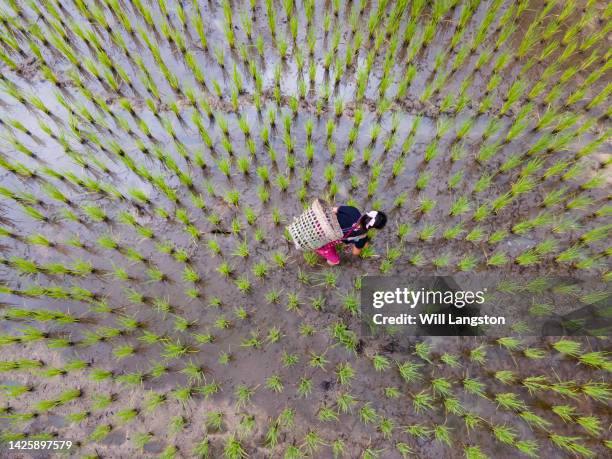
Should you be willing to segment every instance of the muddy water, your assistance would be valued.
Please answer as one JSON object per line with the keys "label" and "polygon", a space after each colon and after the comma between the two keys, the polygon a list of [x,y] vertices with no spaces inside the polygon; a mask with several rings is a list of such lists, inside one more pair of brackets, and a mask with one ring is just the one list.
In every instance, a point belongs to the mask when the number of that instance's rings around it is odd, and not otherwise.
{"label": "muddy water", "polygon": [[[123,245],[136,248],[168,276],[167,282],[151,282],[142,263],[129,262],[121,254],[101,249],[41,248],[6,239],[3,255],[27,258],[40,263],[70,263],[79,258],[91,261],[101,274],[85,277],[19,276],[12,268],[0,267],[0,279],[17,290],[35,284],[84,287],[104,297],[117,314],[97,314],[84,302],[3,296],[2,303],[17,307],[58,309],[83,319],[72,325],[40,324],[40,329],[78,341],[101,327],[115,327],[122,313],[138,319],[149,332],[193,346],[197,351],[167,362],[170,374],[132,387],[110,382],[94,383],[83,372],[47,379],[20,371],[0,377],[1,384],[32,383],[37,387],[32,395],[8,402],[18,412],[30,410],[34,401],[54,398],[67,384],[84,389],[84,398],[26,425],[11,428],[32,433],[48,429],[50,423],[60,436],[84,441],[97,424],[112,423],[116,430],[102,442],[85,445],[83,451],[117,457],[140,456],[131,443],[135,433],[153,431],[157,437],[144,451],[158,455],[167,445],[176,444],[185,458],[207,430],[202,426],[209,411],[223,411],[224,425],[220,432],[209,432],[215,457],[221,457],[224,439],[235,430],[243,413],[256,416],[257,430],[244,441],[252,457],[281,457],[285,445],[300,444],[308,429],[317,429],[327,441],[343,437],[349,446],[348,457],[359,457],[364,448],[385,449],[381,457],[397,457],[376,427],[359,422],[357,410],[368,401],[379,415],[391,418],[397,425],[446,424],[461,443],[481,445],[491,457],[512,457],[516,450],[494,443],[486,427],[468,434],[460,417],[445,415],[441,398],[436,396],[434,409],[416,414],[411,404],[411,395],[430,388],[430,378],[443,376],[454,382],[453,391],[467,409],[496,424],[514,425],[521,439],[537,439],[542,457],[560,457],[541,433],[532,431],[512,413],[497,408],[494,402],[465,394],[458,383],[467,374],[482,380],[491,394],[515,390],[539,414],[554,423],[556,433],[576,435],[575,427],[561,423],[537,401],[558,405],[568,400],[549,393],[532,397],[519,385],[503,386],[492,374],[505,368],[517,372],[517,379],[554,372],[559,379],[581,382],[606,378],[603,372],[576,366],[572,359],[560,359],[557,354],[536,363],[489,342],[487,365],[481,367],[467,358],[468,351],[486,339],[431,339],[433,364],[423,367],[421,381],[405,385],[395,369],[377,374],[367,357],[380,352],[393,361],[419,360],[412,353],[417,339],[386,337],[364,341],[357,355],[346,351],[331,340],[328,327],[341,318],[354,331],[360,330],[360,320],[342,309],[343,294],[355,293],[353,283],[358,276],[377,273],[386,248],[399,244],[395,231],[401,221],[415,227],[403,246],[404,254],[388,274],[447,273],[452,269],[436,270],[430,263],[421,268],[411,265],[408,258],[420,251],[429,262],[442,253],[452,253],[452,267],[465,253],[476,253],[481,261],[494,250],[484,244],[442,239],[442,230],[463,220],[466,233],[477,225],[466,217],[448,217],[452,200],[466,194],[475,206],[506,191],[517,178],[517,170],[496,174],[490,191],[474,194],[474,182],[485,172],[493,173],[513,154],[526,152],[541,134],[527,133],[506,145],[484,166],[472,161],[482,142],[482,132],[496,110],[477,116],[478,102],[492,71],[491,64],[474,74],[470,105],[460,114],[440,113],[441,96],[423,103],[418,98],[435,75],[433,61],[451,38],[459,8],[439,29],[435,39],[417,59],[417,75],[404,99],[379,119],[375,110],[384,53],[376,59],[366,93],[365,114],[354,146],[358,158],[347,171],[342,164],[354,118],[350,103],[356,87],[355,70],[366,61],[363,50],[333,95],[349,103],[332,136],[338,150],[334,160],[328,155],[325,125],[335,114],[332,100],[317,117],[314,99],[330,78],[321,65],[333,37],[316,27],[316,80],[291,125],[298,165],[295,171],[288,170],[283,139],[283,118],[292,114],[288,107],[276,108],[271,89],[277,64],[282,69],[282,95],[297,94],[299,74],[294,58],[280,61],[266,22],[264,5],[257,5],[254,34],[264,37],[264,59],[258,58],[251,44],[250,54],[260,67],[265,89],[263,114],[277,109],[277,127],[269,132],[278,160],[272,163],[259,136],[266,118],[251,105],[254,86],[238,53],[223,45],[223,11],[214,1],[200,4],[210,46],[224,49],[226,68],[219,67],[213,53],[202,51],[190,26],[188,48],[206,71],[207,88],[200,87],[178,52],[157,34],[161,54],[183,85],[208,90],[215,113],[226,118],[236,157],[249,156],[226,90],[221,101],[212,96],[214,78],[225,90],[232,86],[233,61],[243,76],[245,94],[241,96],[239,113],[249,121],[256,147],[249,176],[242,176],[234,165],[229,179],[214,164],[228,156],[221,145],[222,131],[210,120],[204,120],[213,140],[213,151],[205,147],[191,119],[194,110],[181,94],[175,95],[159,71],[151,71],[163,97],[157,105],[189,152],[203,151],[209,167],[202,172],[185,161],[161,123],[143,102],[146,90],[129,59],[112,45],[108,51],[131,75],[138,94],[123,86],[122,90],[152,131],[153,143],[138,133],[135,137],[170,154],[183,171],[191,171],[196,192],[203,195],[208,208],[203,212],[192,205],[188,192],[175,175],[138,151],[134,137],[117,127],[111,117],[100,114],[111,130],[79,121],[79,128],[122,146],[137,163],[165,176],[204,237],[198,242],[190,238],[178,222],[166,222],[125,202],[112,201],[54,182],[77,203],[97,203],[114,218],[122,211],[133,212],[141,224],[152,226],[158,239],[167,239],[191,253],[193,267],[200,273],[202,297],[192,301],[184,293],[189,285],[182,280],[183,265],[156,250],[154,241],[143,240],[130,227],[116,223],[38,223],[26,217],[14,202],[3,202],[2,213],[19,234],[41,233],[56,242],[76,235],[92,247],[102,234],[112,234]],[[321,285],[328,269],[322,262],[311,268],[282,236],[283,227],[302,207],[297,198],[303,167],[313,169],[307,201],[328,193],[323,171],[330,162],[336,163],[337,203],[355,200],[363,211],[377,202],[390,214],[390,225],[374,239],[375,256],[364,261],[343,254],[336,289]],[[175,206],[158,189],[128,170],[122,162],[90,144],[80,145],[69,133],[70,115],[38,71],[24,67],[23,75],[8,75],[20,88],[37,93],[54,114],[53,118],[24,109],[2,91],[0,97],[8,115],[34,130],[43,142],[37,145],[26,134],[16,133],[18,139],[35,150],[42,161],[30,160],[3,146],[3,153],[34,168],[46,165],[112,184],[124,193],[135,187],[148,193],[152,202],[173,212]],[[162,345],[144,345],[137,330],[104,343],[58,351],[34,344],[10,346],[11,358],[42,359],[47,366],[60,367],[74,357],[119,374],[148,370],[161,358]],[[184,405],[171,399],[152,415],[142,414],[124,427],[114,417],[123,407],[142,407],[150,390],[165,392],[190,384],[181,371],[189,361],[203,366],[207,381],[221,383],[222,391],[206,400],[199,396]],[[488,234],[539,214],[539,202],[546,193],[563,185],[577,193],[579,184],[550,179],[481,224]],[[75,164],[55,142],[38,129],[38,120],[43,120],[68,137],[71,145],[80,153],[102,160],[112,173],[92,173]],[[283,432],[280,446],[272,450],[264,448],[266,428],[286,406],[296,409],[296,427]],[[270,187],[271,202],[261,204],[255,191],[260,182],[255,173],[257,166],[269,166],[273,177],[284,173],[292,180],[286,192]],[[462,457],[459,449],[451,449],[432,439],[415,440],[397,429],[393,441],[406,441],[423,457]],[[341,414],[339,423],[321,423],[316,416],[320,406],[334,406],[336,395],[347,390],[359,401],[351,414]],[[510,237],[499,245],[511,259],[551,235],[549,227]],[[227,205],[222,198],[229,189],[239,190],[241,206],[250,205],[259,215],[255,226],[266,230],[265,242],[257,243],[240,210]],[[524,271],[535,275],[574,274],[548,258],[533,268],[506,267],[486,270],[502,279]],[[42,195],[39,183],[2,173],[2,186],[35,194],[44,200],[46,213],[57,216],[61,207]],[[116,401],[79,425],[63,423],[61,416],[91,407],[95,394],[116,394]],[[401,176],[393,178],[390,170],[417,115],[423,116]],[[167,298],[176,309],[167,314],[127,301],[126,288],[134,289],[151,298]],[[463,159],[451,164],[449,154],[456,130],[468,118],[475,117],[475,125],[461,142],[467,154]],[[268,279],[256,280],[251,272],[253,264],[264,259],[271,264],[274,250],[289,256],[286,268],[270,268]],[[135,120],[117,104],[118,96],[91,78],[85,85],[101,96],[137,131]],[[375,197],[366,197],[372,167],[361,164],[360,155],[367,146],[373,149],[371,165],[384,163]],[[423,153],[434,138],[440,118],[451,121],[451,130],[439,139],[439,155],[425,168]],[[284,335],[280,342],[251,349],[240,345],[255,331],[264,339],[271,327],[279,327]],[[598,133],[596,129],[575,140],[569,150],[543,157],[543,169],[591,141]],[[147,69],[156,69],[155,61],[142,42],[122,32],[132,54],[141,56]],[[334,373],[336,366],[348,360],[358,375],[349,387],[341,387]],[[240,383],[257,388],[248,407],[236,410],[234,391]],[[304,126],[310,118],[314,123],[315,162],[306,164],[303,151],[307,141]],[[575,403],[579,412],[609,418],[602,404],[581,400]],[[95,114],[96,107],[69,85],[65,90],[71,107],[82,105]],[[479,56],[474,56],[449,82],[446,91],[455,92]],[[168,418],[183,414],[190,422],[182,432],[168,435]],[[513,63],[497,93],[495,108],[521,68]],[[295,388],[302,376],[313,379],[313,391],[308,399],[299,399]],[[71,64],[49,52],[48,64],[65,79]],[[481,1],[465,39],[470,40],[490,5]],[[284,382],[285,390],[277,395],[264,387],[266,378],[277,373]],[[118,344],[133,344],[137,355],[117,361],[112,352]],[[245,273],[252,280],[252,294],[238,293],[233,280]],[[486,142],[503,141],[515,112],[500,118],[501,130]],[[432,213],[421,217],[414,209],[424,197],[438,201]],[[437,359],[445,352],[460,355],[462,367],[453,370]],[[441,226],[433,240],[424,243],[416,237],[429,223]],[[422,170],[433,171],[429,185],[419,193],[412,187]],[[329,362],[324,372],[307,364],[312,353],[323,354]],[[107,274],[118,265],[136,279],[121,283]],[[385,153],[383,146],[393,127],[392,116],[398,116],[395,146]],[[283,352],[300,355],[297,366],[286,369],[279,363]],[[555,235],[562,249],[574,244],[580,232]],[[244,260],[231,254],[238,243],[247,240],[251,255]],[[233,265],[234,273],[228,280],[215,270],[223,259]],[[298,312],[285,311],[289,293],[297,293],[301,302]],[[397,385],[403,393],[399,400],[385,399],[382,388]],[[457,188],[449,192],[447,179],[461,169],[465,175]],[[2,321],[2,333],[17,334],[24,323]],[[223,249],[222,257],[214,257],[206,247],[206,240],[215,239]],[[296,51],[281,13],[277,28],[287,35],[290,57]],[[407,191],[409,200],[402,209],[390,209],[396,196]],[[180,103],[183,123],[168,110],[167,104],[177,98]],[[313,311],[309,301],[322,294],[327,300],[323,311]],[[196,345],[195,333],[213,333],[214,343]],[[193,323],[187,332],[175,329],[175,314]],[[227,232],[233,218],[240,218],[243,228],[239,236]],[[297,331],[302,324],[312,324],[316,334],[305,338]],[[212,211],[222,217],[220,228],[214,228],[206,218]],[[232,324],[221,331],[212,325],[223,314]],[[524,30],[534,16],[528,9],[520,19],[519,30]],[[226,367],[217,361],[220,352],[229,352],[234,359]],[[605,188],[589,193],[598,204],[606,201]],[[281,291],[280,300],[270,305],[265,296],[273,289]],[[342,56],[351,34],[344,29],[338,48]],[[377,122],[382,130],[376,143],[370,143],[370,131]],[[323,23],[323,2],[317,2],[314,24]],[[407,66],[399,59],[390,72],[401,77]],[[296,279],[300,270],[309,274],[312,283],[304,285]],[[271,217],[273,208],[279,209],[284,221],[276,226]],[[242,305],[250,317],[237,320],[234,310]],[[74,5],[68,4],[70,19],[83,20]],[[606,343],[584,341],[584,348],[603,349]],[[590,245],[593,254],[606,248],[606,240]],[[145,21],[131,10],[130,19],[145,28]],[[549,349],[549,340],[534,340],[531,345]],[[354,174],[360,184],[354,191],[347,185]],[[342,4],[339,17],[347,20],[349,7]],[[586,438],[584,443],[598,451],[597,440]],[[208,306],[213,297],[222,299],[220,308]],[[364,19],[378,6],[374,1],[365,10]],[[303,25],[297,43],[305,50]],[[108,33],[98,30],[101,40],[110,44]],[[300,24],[305,24],[304,10],[297,8]],[[212,184],[214,196],[207,195],[206,183]],[[563,216],[563,208],[555,207],[555,218]],[[585,230],[600,223],[586,220]],[[331,456],[326,447],[316,457]],[[194,13],[191,5],[184,5],[188,16]],[[163,16],[154,7],[156,23]],[[587,173],[596,170],[589,160]]]}

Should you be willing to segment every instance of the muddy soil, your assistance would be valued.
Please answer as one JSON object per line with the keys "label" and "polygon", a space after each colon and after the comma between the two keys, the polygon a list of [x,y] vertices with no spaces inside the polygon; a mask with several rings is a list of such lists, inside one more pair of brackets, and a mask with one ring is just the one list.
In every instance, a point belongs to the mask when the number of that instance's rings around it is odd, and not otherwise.
{"label": "muddy soil", "polygon": [[[582,191],[579,185],[602,170],[599,164],[609,158],[609,143],[603,143],[602,154],[583,158],[581,181],[549,177],[479,223],[466,214],[450,215],[454,200],[467,196],[472,210],[509,191],[520,175],[520,168],[500,169],[512,155],[524,154],[547,133],[532,130],[547,104],[535,103],[522,136],[503,142],[525,100],[500,115],[504,97],[530,57],[539,56],[546,44],[538,43],[522,59],[509,63],[490,109],[478,111],[499,54],[515,48],[543,5],[535,1],[521,16],[511,40],[479,70],[473,70],[482,49],[493,47],[500,32],[493,25],[483,45],[449,78],[444,91],[422,102],[421,94],[436,77],[450,69],[457,49],[436,69],[436,57],[448,48],[462,10],[457,6],[439,25],[434,40],[413,59],[417,72],[405,95],[379,114],[379,84],[383,78],[386,42],[374,61],[361,108],[365,111],[354,142],[348,140],[355,121],[357,74],[373,44],[360,52],[337,85],[324,67],[325,54],[332,45],[334,29],[327,33],[322,28],[328,2],[315,2],[314,57],[307,56],[304,6],[295,8],[300,25],[295,45],[279,2],[277,24],[289,41],[288,58],[282,60],[269,30],[264,2],[256,2],[252,34],[263,38],[263,59],[242,33],[238,11],[248,12],[247,2],[233,2],[235,32],[260,70],[263,86],[261,111],[255,105],[256,84],[238,50],[226,46],[222,4],[198,1],[211,49],[204,51],[191,24],[182,29],[176,8],[169,8],[167,17],[155,6],[152,19],[157,25],[167,20],[184,35],[187,47],[206,74],[206,84],[200,84],[176,47],[148,25],[132,4],[126,7],[129,20],[154,37],[162,57],[184,87],[193,87],[210,104],[215,117],[202,117],[212,145],[206,145],[192,119],[200,113],[185,94],[172,89],[142,39],[130,35],[106,7],[107,19],[120,31],[129,52],[122,52],[105,29],[92,25],[110,57],[125,68],[136,90],[123,83],[117,92],[89,75],[84,84],[125,120],[122,125],[78,91],[69,73],[76,68],[58,52],[45,51],[46,64],[59,76],[61,89],[47,81],[36,58],[20,60],[17,72],[2,67],[3,77],[44,102],[50,114],[21,105],[0,90],[1,120],[18,120],[32,132],[1,127],[37,154],[27,158],[3,138],[2,155],[41,172],[48,168],[114,186],[125,197],[136,187],[150,198],[145,207],[133,199],[111,199],[65,181],[51,180],[79,210],[94,203],[108,213],[109,221],[75,221],[60,218],[65,207],[47,196],[41,180],[20,178],[2,168],[1,186],[41,198],[34,206],[51,217],[47,222],[29,218],[15,199],[0,201],[0,224],[22,236],[41,234],[56,244],[47,248],[8,238],[0,240],[3,260],[18,257],[44,264],[73,265],[76,260],[91,261],[96,271],[85,276],[20,273],[9,264],[0,266],[0,282],[19,293],[34,285],[84,288],[96,294],[93,300],[2,294],[0,311],[10,308],[59,310],[80,318],[76,324],[0,320],[1,335],[20,335],[26,325],[36,326],[52,338],[65,337],[78,344],[58,350],[38,342],[1,346],[1,361],[28,359],[43,361],[42,370],[61,368],[78,358],[92,366],[63,376],[43,377],[40,370],[0,372],[0,385],[33,385],[34,391],[16,398],[0,397],[13,414],[32,412],[40,400],[51,400],[67,388],[81,388],[82,397],[22,423],[0,415],[0,431],[29,434],[47,433],[83,443],[67,456],[157,457],[171,444],[178,449],[177,457],[194,457],[195,444],[208,437],[214,458],[223,457],[223,447],[245,416],[255,416],[255,431],[239,439],[251,458],[282,457],[288,445],[303,446],[306,433],[316,430],[327,444],[309,456],[331,459],[330,443],[339,437],[347,443],[346,457],[359,458],[367,448],[380,451],[380,458],[400,458],[393,444],[407,442],[417,457],[464,457],[463,446],[478,445],[491,457],[517,457],[517,449],[494,439],[490,426],[511,425],[520,440],[536,440],[541,458],[573,457],[552,445],[543,429],[533,429],[513,411],[499,408],[494,395],[514,391],[529,410],[549,421],[558,435],[580,436],[582,443],[604,458],[602,441],[551,413],[553,405],[572,404],[580,416],[598,416],[603,426],[610,426],[609,405],[584,396],[568,398],[548,390],[531,394],[521,383],[526,377],[544,375],[553,381],[608,381],[607,371],[583,365],[551,349],[558,338],[523,335],[518,350],[506,350],[491,337],[419,337],[361,335],[362,320],[345,309],[346,297],[360,295],[354,283],[365,275],[378,275],[389,248],[401,247],[401,255],[385,275],[452,275],[468,253],[478,259],[474,270],[498,281],[516,278],[567,277],[597,282],[609,268],[605,256],[597,267],[579,271],[549,254],[528,268],[512,263],[494,269],[486,264],[492,254],[503,250],[510,261],[545,240],[554,238],[558,253],[579,243],[581,233],[611,222],[592,214],[608,202],[609,187]],[[285,225],[315,198],[387,211],[390,223],[372,239],[372,255],[363,259],[341,252],[342,265],[331,269],[320,258],[313,265],[284,238]],[[560,160],[573,161],[574,154],[610,128],[601,105],[588,113],[580,107],[581,124],[592,118],[592,126],[560,150],[540,154],[542,172]],[[518,235],[513,226],[542,214],[544,196],[563,187],[572,198],[581,193],[592,200],[586,208],[569,211],[562,203],[550,208],[551,222]],[[478,428],[468,430],[461,416],[445,412],[444,397],[432,391],[432,379],[442,377],[452,382],[452,393],[466,410],[484,420]],[[189,297],[183,274],[185,264],[158,250],[162,241],[188,252],[190,265],[200,276],[198,298]],[[177,191],[174,203],[157,185],[131,170],[112,149],[118,144],[136,164]],[[289,108],[308,69],[299,72],[295,55],[301,51],[317,71],[295,113]],[[354,408],[330,423],[316,417],[324,406],[336,409],[337,396],[349,392],[356,400]],[[281,429],[278,445],[270,447],[265,437],[269,427],[285,408],[295,409],[295,425]],[[418,439],[403,429],[414,424],[449,427],[452,438],[450,446],[430,435]],[[343,56],[353,35],[349,28],[351,3],[342,3],[336,20],[340,31],[339,56]],[[136,319],[140,326],[92,345],[85,342],[127,316]],[[444,106],[444,95],[459,93],[462,81],[471,75],[469,101],[459,114]],[[355,352],[345,350],[332,336],[331,326],[341,321],[359,336]],[[358,410],[367,405],[396,426],[388,439],[377,425],[361,422]],[[173,398],[173,390],[216,382],[221,390],[208,398],[194,392],[186,403]],[[151,111],[141,70],[133,62],[137,54],[162,94]],[[128,260],[124,251],[102,249],[96,241],[108,234],[123,246],[137,249],[146,262]],[[153,211],[161,206],[171,215],[183,208],[202,237],[194,239],[178,219],[165,220]],[[491,3],[482,2],[473,13],[462,42],[471,42]],[[194,180],[191,189],[152,153],[157,147]],[[391,68],[393,95],[407,70],[406,49],[401,50]],[[409,383],[402,380],[395,363],[418,362],[421,378]],[[88,22],[71,1],[60,9],[65,25]],[[467,375],[485,383],[487,398],[469,394],[460,384]],[[127,211],[156,235],[149,240],[119,219]],[[189,352],[177,358],[163,358],[163,342],[189,344]],[[235,64],[245,84],[235,111],[230,97]],[[610,349],[607,339],[576,337],[585,351]],[[411,400],[423,390],[432,393],[432,407],[416,412]],[[248,405],[237,408],[235,392],[242,384],[255,389]],[[168,394],[168,400],[150,414],[143,408],[153,392]],[[474,161],[482,145],[496,143],[501,147],[488,162]],[[335,371],[346,362],[356,371],[351,384],[341,385]],[[587,244],[584,257],[602,254],[610,244],[607,238]],[[288,118],[297,164],[292,168],[283,134]],[[551,62],[545,59],[523,75],[529,87]],[[392,165],[405,155],[401,147],[412,132],[413,139],[401,172],[394,177]],[[138,372],[150,375],[137,385],[122,384],[117,377]],[[469,359],[470,351],[483,343],[488,351],[485,364]],[[374,370],[372,356],[386,356],[393,365],[384,373]],[[99,442],[89,438],[96,426],[111,424],[112,432]],[[183,370],[191,363],[203,368],[204,380],[192,381]],[[238,118],[247,120],[256,149],[251,155]],[[140,410],[134,419],[123,425],[116,414],[130,406]],[[325,175],[328,164],[335,164],[336,195],[332,196]],[[66,33],[85,56],[95,56],[81,38],[71,31]],[[271,375],[278,375],[285,386],[279,394],[264,386]],[[302,377],[312,379],[312,393],[302,398],[296,391]],[[125,343],[135,347],[135,354],[119,360],[112,352]],[[495,246],[486,242],[488,235],[505,228],[510,235]],[[430,343],[429,362],[415,355],[415,343]],[[541,360],[528,359],[520,350],[534,347],[547,351]],[[221,429],[205,426],[208,414],[223,412]],[[93,368],[113,371],[111,380],[92,382]],[[367,18],[380,4],[368,1],[361,21],[367,41]],[[135,435],[150,432],[154,438],[141,450],[134,445]],[[253,273],[254,264],[264,261],[269,265],[267,277],[259,280]],[[375,194],[367,193],[375,165],[382,165]],[[273,91],[277,65],[282,73],[280,107]],[[486,173],[493,177],[486,192],[476,192],[475,183]],[[225,150],[219,118],[226,120],[232,155]],[[504,369],[515,373],[514,382],[504,385],[494,374]],[[461,222],[463,236],[447,240],[443,232]],[[252,287],[246,295],[235,287],[240,276],[248,276]],[[499,121],[499,130],[485,141],[482,135],[493,118]],[[273,183],[263,185],[256,172],[260,166],[269,169]],[[426,164],[423,153],[436,140],[439,154]],[[433,224],[438,228],[433,238],[423,242],[418,234]],[[590,99],[610,82],[604,76],[587,93]],[[183,415],[187,425],[173,433],[169,420]],[[90,410],[88,419],[73,424],[65,416]],[[99,395],[112,395],[112,404],[100,409],[94,405]],[[417,209],[423,200],[434,200],[436,206],[425,215]],[[455,132],[469,118],[474,124],[461,140]],[[437,269],[431,261],[448,253],[449,267]],[[464,237],[478,227],[487,238],[471,242]],[[156,362],[167,366],[167,373],[157,378],[150,374]],[[300,361],[288,368],[282,364],[283,354],[297,355]],[[168,299],[170,311],[155,310],[153,299]],[[278,342],[265,341],[270,330],[277,327],[283,335]],[[247,175],[238,170],[237,157],[251,160]],[[432,176],[421,191],[414,185],[424,171]],[[397,228],[406,222],[413,230],[400,242]],[[142,339],[145,330],[164,339],[149,345]],[[217,166],[224,159],[233,162],[229,178]],[[579,223],[565,232],[552,230],[569,219]],[[299,198],[305,173],[312,174],[302,203]],[[446,353],[459,357],[455,368],[439,359]],[[309,141],[314,145],[315,159],[308,163],[304,152]],[[245,240],[250,254],[242,258],[233,252]],[[163,281],[150,280],[152,266],[166,274]],[[111,274],[121,267],[131,276],[122,282]],[[400,398],[387,398],[383,389],[397,386]],[[290,179],[286,191],[275,185],[278,175]],[[325,356],[323,369],[309,363],[314,355]],[[239,206],[228,204],[228,191],[238,192]],[[353,148],[356,160],[345,168],[344,155]],[[228,277],[217,270],[224,260],[233,268]],[[191,3],[180,2],[188,18],[196,14]],[[31,457],[3,449],[0,458]],[[255,349],[244,345],[254,334],[262,340]],[[346,102],[340,116],[335,116],[334,99]],[[463,175],[457,186],[449,188],[449,179],[460,171]],[[450,153],[459,146],[466,154],[452,162]],[[502,2],[496,22],[515,2]],[[122,109],[120,98],[129,99],[135,113]],[[437,138],[438,127],[448,121],[452,128]],[[207,167],[197,168],[194,157],[201,152]],[[262,185],[271,197],[263,203],[257,193]],[[244,215],[248,207],[258,216],[252,225]],[[76,236],[86,245],[78,248],[65,243]],[[223,50],[226,65],[220,66],[214,50]],[[325,132],[328,119],[336,124],[330,139]],[[51,125],[55,140],[41,129],[41,122]],[[313,298],[325,298],[321,310],[312,308]],[[318,107],[328,83],[331,98]],[[138,130],[140,120],[148,125],[150,137]],[[113,312],[96,310],[102,298]],[[88,122],[81,109],[94,113],[96,122]],[[209,240],[218,242],[220,254],[210,251]],[[577,65],[587,57],[580,55],[564,64]],[[215,339],[201,344],[197,338],[210,333]],[[367,148],[373,152],[367,165],[361,158]],[[132,299],[134,290],[145,296],[141,304]],[[407,201],[401,208],[393,204],[404,193]],[[228,364],[218,361],[223,352],[232,355]],[[426,261],[422,267],[412,261],[417,253]],[[573,91],[570,85],[560,87],[564,98]],[[230,321],[227,329],[216,326],[222,317]],[[304,128],[311,120],[314,126],[311,139]],[[205,202],[201,209],[192,200],[198,194]],[[576,299],[563,313],[582,307]],[[287,258],[282,267],[276,265],[275,255]],[[276,113],[276,125],[269,125],[269,112]],[[431,15],[427,10],[419,22],[421,28]],[[268,145],[259,135],[269,127]],[[36,17],[28,6],[23,8],[28,19]],[[409,23],[407,13],[400,22],[400,31]],[[380,128],[378,139],[371,141],[371,131]],[[256,240],[256,230],[263,230],[264,240]],[[240,222],[240,231],[233,231],[232,220]],[[578,20],[578,8],[567,22]],[[578,82],[589,72],[579,71]]]}

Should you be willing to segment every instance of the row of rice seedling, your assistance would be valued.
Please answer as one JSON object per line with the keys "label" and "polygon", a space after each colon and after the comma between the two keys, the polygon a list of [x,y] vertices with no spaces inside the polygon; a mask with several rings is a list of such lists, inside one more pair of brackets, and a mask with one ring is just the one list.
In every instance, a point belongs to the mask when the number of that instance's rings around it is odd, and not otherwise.
{"label": "row of rice seedling", "polygon": [[[10,108],[1,120],[3,152],[0,163],[8,179],[0,191],[10,217],[2,219],[4,296],[23,305],[1,308],[10,332],[2,335],[2,346],[20,353],[40,344],[48,357],[60,349],[107,357],[106,362],[75,359],[56,365],[29,359],[3,361],[2,370],[22,381],[6,389],[13,399],[1,413],[11,427],[2,438],[46,438],[32,424],[37,417],[58,414],[70,424],[55,435],[84,430],[78,447],[91,454],[115,431],[132,433],[132,446],[165,456],[238,457],[261,454],[289,457],[325,454],[348,457],[356,447],[362,457],[406,456],[419,451],[419,439],[429,438],[446,449],[463,436],[446,422],[425,420],[429,412],[463,419],[466,431],[477,431],[487,436],[459,444],[467,457],[484,457],[493,442],[531,457],[548,448],[587,457],[608,447],[601,427],[606,418],[570,404],[577,394],[601,402],[609,400],[609,388],[597,379],[610,365],[601,351],[564,353],[589,368],[593,375],[554,382],[537,374],[518,375],[509,365],[480,369],[475,379],[463,379],[448,369],[486,360],[481,344],[462,356],[443,355],[441,368],[425,342],[414,349],[422,363],[398,364],[399,375],[385,372],[392,358],[379,353],[373,371],[383,377],[384,396],[372,403],[361,388],[357,291],[336,292],[347,285],[343,273],[322,271],[314,255],[288,256],[281,243],[284,216],[318,195],[376,209],[392,208],[397,228],[363,251],[363,273],[427,270],[433,272],[527,269],[596,274],[607,280],[605,159],[598,158],[610,132],[597,127],[607,121],[605,74],[609,55],[601,51],[606,29],[580,32],[594,17],[599,5],[590,1],[574,23],[575,7],[546,1],[514,48],[529,2],[515,4],[447,1],[355,3],[224,1],[219,5],[167,1],[93,4],[80,2],[19,5],[10,1],[2,15],[2,99]],[[483,416],[456,399],[460,385],[471,395],[482,394],[518,422],[534,428],[534,437],[525,437],[496,417]],[[552,360],[553,355],[508,338],[497,343],[514,357]],[[65,381],[74,374],[74,386],[40,396],[31,378]],[[370,433],[368,442],[347,441],[343,427],[352,418]],[[266,361],[274,349],[282,350],[267,371],[244,377],[250,361]],[[332,406],[318,389],[331,372],[339,390]],[[254,408],[268,405],[273,396],[288,406],[267,420]],[[169,423],[161,429],[147,424],[148,414],[170,412]],[[310,414],[291,408],[293,396],[313,398]],[[547,409],[532,405],[531,389],[555,400]],[[269,323],[271,310],[285,321],[307,314],[301,326]],[[388,411],[398,398],[412,408],[408,419]],[[223,427],[232,405],[242,420],[234,432]],[[152,390],[142,401],[129,400],[129,391],[144,388]],[[585,305],[605,296],[605,291],[577,295]],[[321,311],[338,315],[339,321],[321,328]],[[29,61],[35,62],[41,83],[27,79]],[[519,238],[530,238],[527,248],[504,248]],[[529,311],[537,317],[552,312],[542,305]],[[203,403],[207,412],[195,414],[187,407]],[[254,437],[255,426],[262,426],[263,443]],[[340,347],[320,345],[321,334]],[[194,438],[192,425],[206,426]],[[518,70],[516,82],[503,76]],[[52,253],[52,263],[36,256]],[[296,82],[284,77],[295,70]],[[108,449],[117,455],[123,446]]]}

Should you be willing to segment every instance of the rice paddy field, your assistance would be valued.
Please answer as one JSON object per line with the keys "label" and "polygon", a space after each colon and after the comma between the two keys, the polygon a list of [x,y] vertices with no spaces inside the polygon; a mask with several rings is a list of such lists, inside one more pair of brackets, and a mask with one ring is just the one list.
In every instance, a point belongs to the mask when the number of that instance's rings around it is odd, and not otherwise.
{"label": "rice paddy field", "polygon": [[[167,458],[543,458],[610,457],[612,446],[609,336],[610,229],[610,123],[612,3],[603,1],[367,0],[0,0],[0,457]],[[361,336],[359,292],[364,275],[447,275],[459,272],[495,276],[509,293],[538,288],[549,276],[591,280],[599,287],[586,290],[569,282],[562,291],[577,308],[601,303],[598,333],[540,337],[529,327],[533,318],[555,316],[555,304],[534,304],[506,336],[448,337]],[[343,252],[340,267],[330,267],[315,254],[295,250],[285,226],[316,198],[387,212],[390,221],[357,259]],[[17,441],[71,440],[70,451],[29,451],[9,449]]]}

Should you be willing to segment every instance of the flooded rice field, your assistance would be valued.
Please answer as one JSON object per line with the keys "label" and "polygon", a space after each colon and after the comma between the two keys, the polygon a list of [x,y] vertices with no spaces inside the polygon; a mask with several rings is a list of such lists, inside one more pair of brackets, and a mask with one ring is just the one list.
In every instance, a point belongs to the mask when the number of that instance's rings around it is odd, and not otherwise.
{"label": "flooded rice field", "polygon": [[[316,458],[423,458],[606,457],[612,447],[609,374],[610,190],[610,4],[598,1],[476,0],[321,1],[317,0],[97,0],[0,1],[0,457]],[[388,333],[362,334],[359,300],[362,278],[369,275],[456,275],[485,275],[505,293],[531,291],[548,278],[566,279],[563,302],[518,304],[510,311],[521,318],[504,336],[410,337]],[[285,227],[316,199],[386,212],[389,221],[357,258],[342,248],[340,266],[328,266],[321,256],[296,250]],[[564,336],[540,337],[534,321],[558,317],[596,304],[593,329],[574,319],[564,323]],[[27,441],[72,440],[69,451],[40,451]]]}

